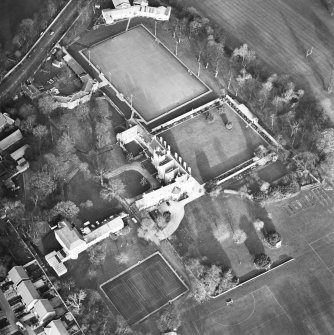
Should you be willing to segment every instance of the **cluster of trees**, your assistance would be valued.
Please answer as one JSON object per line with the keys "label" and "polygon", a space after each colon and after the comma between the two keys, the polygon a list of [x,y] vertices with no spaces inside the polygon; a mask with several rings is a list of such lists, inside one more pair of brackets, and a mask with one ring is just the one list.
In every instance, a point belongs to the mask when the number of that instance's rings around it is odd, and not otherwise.
{"label": "cluster of trees", "polygon": [[26,52],[33,43],[38,36],[41,31],[45,30],[48,25],[65,1],[49,0],[43,2],[39,12],[35,14],[32,18],[24,18],[20,23],[17,28],[16,33],[12,40],[12,44],[22,52]]}
{"label": "cluster of trees", "polygon": [[106,240],[104,240],[100,242],[87,249],[87,252],[89,257],[90,263],[94,266],[96,266],[103,265],[103,264],[105,260],[108,249],[107,248],[108,241]]}
{"label": "cluster of trees", "polygon": [[4,248],[0,245],[0,280],[3,280],[7,275],[10,268],[10,266],[12,262],[12,257],[6,252]]}
{"label": "cluster of trees", "polygon": [[98,291],[94,289],[86,289],[78,288],[76,284],[73,280],[66,278],[68,279],[59,279],[55,280],[54,285],[64,299],[66,303],[75,316],[85,334],[90,335],[104,335],[108,334],[129,335],[143,335],[142,333],[133,331],[128,325],[124,319],[124,318],[119,315],[113,317]]}
{"label": "cluster of trees", "polygon": [[272,262],[269,256],[263,253],[256,255],[254,259],[254,263],[255,267],[259,268],[260,269],[269,269],[272,263]]}
{"label": "cluster of trees", "polygon": [[253,224],[255,229],[260,239],[261,240],[270,248],[279,248],[281,245],[282,240],[281,236],[277,231],[273,230],[267,230],[265,227],[264,222],[258,219],[253,222]]}
{"label": "cluster of trees", "polygon": [[160,241],[158,237],[159,230],[160,230],[158,226],[153,220],[148,213],[145,212],[140,214],[142,214],[142,219],[141,224],[137,231],[138,238],[139,237],[145,239],[146,241],[150,241],[158,245],[160,244]]}
{"label": "cluster of trees", "polygon": [[322,174],[327,178],[329,182],[334,183],[334,128],[327,128],[321,132],[317,138],[316,147],[320,155],[320,166]]}
{"label": "cluster of trees", "polygon": [[159,233],[162,230],[166,227],[168,223],[171,219],[171,214],[168,210],[162,213],[157,210],[152,214],[154,217],[154,221],[151,216],[148,212],[144,211],[141,212],[141,224],[137,231],[138,237],[145,239],[146,241],[150,241],[158,245],[160,244]]}
{"label": "cluster of trees", "polygon": [[197,259],[190,258],[186,260],[184,264],[188,274],[191,285],[191,296],[198,302],[202,302],[208,299],[234,287],[238,285],[239,280],[234,274],[232,269],[225,269],[220,266],[214,265],[204,265]]}
{"label": "cluster of trees", "polygon": [[[323,172],[322,165],[326,167],[333,166],[331,159],[334,158],[330,155],[326,157],[319,157],[319,153],[315,144],[322,131],[329,127],[329,121],[321,106],[305,94],[304,90],[298,89],[289,75],[268,74],[266,68],[246,43],[232,50],[226,42],[225,34],[222,29],[206,18],[201,16],[193,7],[185,8],[180,1],[170,0],[166,2],[176,8],[167,26],[171,24],[174,38],[179,41],[187,37],[195,51],[198,62],[210,70],[223,83],[223,87],[233,93],[249,105],[261,120],[262,124],[273,133],[276,140],[287,149],[279,153],[279,159],[284,162],[289,162],[296,156],[300,154],[305,157],[312,157],[312,173],[319,176],[319,171]],[[298,174],[297,182],[301,184],[311,182],[306,170],[300,171],[301,166],[292,164],[290,168]],[[326,0],[331,12],[333,7],[332,1]]]}
{"label": "cluster of trees", "polygon": [[253,192],[253,200],[262,204],[266,201],[275,200],[281,200],[291,195],[297,194],[300,190],[300,186],[297,180],[295,179],[293,174],[290,174],[266,188],[265,190],[261,190],[261,188],[259,188]]}
{"label": "cluster of trees", "polygon": [[181,322],[180,311],[174,304],[170,304],[160,312],[157,322],[157,326],[159,330],[163,333],[165,333],[173,331],[177,331],[177,329],[181,326]]}

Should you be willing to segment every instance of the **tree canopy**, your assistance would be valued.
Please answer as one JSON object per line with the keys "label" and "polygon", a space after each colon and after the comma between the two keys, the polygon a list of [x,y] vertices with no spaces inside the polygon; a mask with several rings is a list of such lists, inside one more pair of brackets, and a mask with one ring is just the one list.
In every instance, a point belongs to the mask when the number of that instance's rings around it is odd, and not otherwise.
{"label": "tree canopy", "polygon": [[234,287],[238,284],[238,279],[233,273],[232,269],[224,269],[219,266],[215,265],[204,265],[197,259],[191,258],[185,261],[185,266],[190,278],[191,284],[191,295],[196,301],[201,302]]}
{"label": "tree canopy", "polygon": [[51,176],[48,172],[36,172],[31,175],[29,182],[30,191],[37,204],[37,201],[44,198],[50,194],[55,190],[57,185]]}
{"label": "tree canopy", "polygon": [[170,331],[177,330],[181,325],[180,313],[178,309],[176,308],[174,304],[170,304],[172,305],[169,305],[161,312],[157,321],[157,326],[160,331],[164,333]]}
{"label": "tree canopy", "polygon": [[56,204],[51,211],[51,215],[54,216],[60,215],[65,218],[70,219],[71,219],[77,216],[80,210],[79,209],[72,201],[61,201]]}

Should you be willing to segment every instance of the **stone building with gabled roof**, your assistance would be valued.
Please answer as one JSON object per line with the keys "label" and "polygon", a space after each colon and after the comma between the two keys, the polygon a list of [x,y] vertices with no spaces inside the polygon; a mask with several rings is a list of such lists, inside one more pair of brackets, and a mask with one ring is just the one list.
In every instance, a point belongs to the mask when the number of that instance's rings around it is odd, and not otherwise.
{"label": "stone building with gabled roof", "polygon": [[54,320],[49,323],[44,329],[45,335],[69,335],[69,334],[65,327],[63,323],[59,318],[58,320]]}
{"label": "stone building with gabled roof", "polygon": [[14,266],[8,273],[8,275],[11,281],[13,282],[14,286],[15,286],[19,285],[22,281],[27,280],[29,280],[29,277],[27,273],[23,267],[21,266]]}
{"label": "stone building with gabled roof", "polygon": [[35,287],[31,281],[32,280],[25,280],[20,282],[21,283],[17,285],[17,291],[22,298],[22,299],[28,310],[32,309],[37,301],[37,300],[41,298]]}
{"label": "stone building with gabled roof", "polygon": [[56,313],[54,309],[48,299],[39,299],[35,304],[33,308],[34,313],[37,317],[39,320],[40,324],[42,324],[50,320],[56,316]]}

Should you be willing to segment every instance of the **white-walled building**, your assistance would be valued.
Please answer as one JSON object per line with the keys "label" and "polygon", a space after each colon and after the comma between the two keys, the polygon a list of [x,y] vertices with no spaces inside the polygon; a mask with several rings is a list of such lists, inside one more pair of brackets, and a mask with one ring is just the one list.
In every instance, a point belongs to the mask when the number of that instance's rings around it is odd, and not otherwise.
{"label": "white-walled building", "polygon": [[62,221],[58,223],[58,226],[55,230],[55,237],[63,249],[60,251],[54,251],[46,255],[45,258],[48,263],[54,270],[58,276],[62,276],[67,272],[67,268],[63,263],[70,259],[77,259],[80,253],[88,249],[88,248],[101,241],[124,228],[124,219],[127,215],[123,213],[119,215],[110,217],[103,221],[94,223],[86,222],[80,232],[67,221]]}
{"label": "white-walled building", "polygon": [[15,122],[12,118],[11,119],[7,113],[2,114],[1,112],[0,114],[0,133],[7,125],[11,125]]}
{"label": "white-walled building", "polygon": [[14,286],[16,286],[25,280],[29,280],[29,277],[25,270],[22,266],[14,266],[8,273],[8,275],[9,279],[13,282]]}
{"label": "white-walled building", "polygon": [[39,320],[40,324],[43,324],[53,319],[56,315],[56,313],[49,300],[45,299],[39,299],[35,304],[33,308],[33,311],[36,316]]}
{"label": "white-walled building", "polygon": [[28,310],[31,310],[40,297],[40,296],[35,287],[31,281],[32,280],[24,280],[17,285],[17,291],[22,298],[22,300],[26,306]]}
{"label": "white-walled building", "polygon": [[158,7],[153,7],[145,5],[136,5],[128,8],[118,9],[106,9],[102,10],[102,15],[107,25],[108,24],[112,24],[117,21],[121,20],[128,19],[135,17],[144,17],[162,21],[168,21],[170,17],[171,11],[171,7],[166,7],[162,6]]}
{"label": "white-walled building", "polygon": [[69,334],[64,325],[62,321],[58,319],[59,320],[54,320],[49,323],[44,329],[44,331],[45,335],[69,335]]}
{"label": "white-walled building", "polygon": [[141,125],[136,125],[117,135],[120,146],[126,151],[125,145],[134,142],[141,146],[146,152],[150,159],[152,164],[157,169],[157,178],[164,182],[165,186],[142,195],[142,198],[136,201],[136,206],[140,210],[155,206],[162,202],[171,200],[176,201],[180,201],[200,194],[201,185],[192,177],[190,168],[177,153],[172,153],[169,145],[162,138],[149,134]]}
{"label": "white-walled building", "polygon": [[60,245],[62,246],[65,253],[69,255],[69,258],[76,259],[80,253],[87,249],[86,243],[81,235],[76,228],[71,226],[71,224],[66,221],[61,221],[58,225],[58,229],[55,230],[55,236]]}

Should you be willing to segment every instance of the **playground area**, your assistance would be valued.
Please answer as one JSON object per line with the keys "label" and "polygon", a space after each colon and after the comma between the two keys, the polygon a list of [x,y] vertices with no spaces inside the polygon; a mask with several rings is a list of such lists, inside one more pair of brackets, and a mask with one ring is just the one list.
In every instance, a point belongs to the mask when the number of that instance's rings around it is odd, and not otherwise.
{"label": "playground area", "polygon": [[143,26],[139,25],[125,32],[102,41],[82,51],[88,61],[104,74],[108,81],[120,92],[147,123],[156,119],[177,108],[202,96],[211,91],[205,84],[192,73],[187,70],[189,69]]}
{"label": "playground area", "polygon": [[[192,174],[198,182],[204,183],[237,166],[252,158],[255,149],[260,145],[266,145],[263,139],[251,128],[246,126],[245,122],[239,118],[231,108],[227,106],[224,114],[220,115],[218,111],[210,112],[213,118],[212,120],[207,120],[203,115],[199,115],[174,127],[160,134],[176,153],[177,152],[192,169]],[[225,127],[227,122],[232,123],[232,129],[229,130]]]}
{"label": "playground area", "polygon": [[109,280],[100,286],[113,305],[129,324],[135,324],[146,318],[157,311],[170,302],[175,300],[185,293],[188,289],[186,286],[159,252],[157,252],[142,261],[113,278]]}

